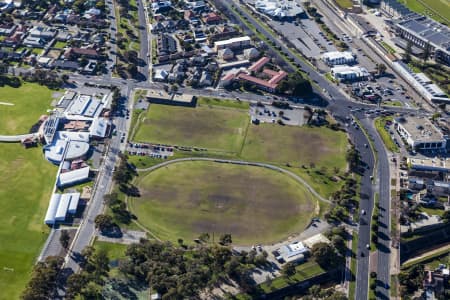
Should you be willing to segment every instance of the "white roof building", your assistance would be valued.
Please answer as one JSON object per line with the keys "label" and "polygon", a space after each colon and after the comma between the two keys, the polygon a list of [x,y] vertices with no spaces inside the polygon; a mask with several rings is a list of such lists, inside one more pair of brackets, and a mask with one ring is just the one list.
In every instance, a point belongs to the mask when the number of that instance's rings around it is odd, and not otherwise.
{"label": "white roof building", "polygon": [[350,51],[338,52],[340,51],[334,51],[330,52],[327,52],[322,55],[322,60],[327,64],[331,66],[340,65],[352,64],[356,62],[356,59],[354,54]]}
{"label": "white roof building", "polygon": [[218,51],[218,57],[224,60],[229,60],[234,58],[234,53],[230,48],[226,48]]}
{"label": "white roof building", "polygon": [[107,119],[103,118],[94,118],[94,119],[89,129],[89,134],[91,137],[104,138],[106,135],[109,122]]}
{"label": "white roof building", "polygon": [[153,79],[156,81],[165,81],[167,78],[169,74],[170,73],[166,70],[162,69],[154,69],[154,75]]}
{"label": "white roof building", "polygon": [[288,245],[284,245],[278,249],[279,255],[279,256],[275,258],[278,260],[283,260],[286,262],[291,262],[295,263],[304,260],[304,255],[310,250],[301,242],[295,242],[293,243]]}
{"label": "white roof building", "polygon": [[249,60],[252,60],[258,58],[260,53],[256,48],[251,48],[244,50],[244,57]]}
{"label": "white roof building", "polygon": [[60,199],[59,203],[58,208],[55,215],[55,222],[59,221],[63,221],[65,220],[68,209],[70,202],[70,197],[64,197],[60,195]]}
{"label": "white roof building", "polygon": [[79,203],[80,193],[67,193],[63,194],[53,193],[51,197],[45,218],[44,222],[48,225],[52,225],[58,222],[65,221],[67,214],[75,214],[77,209],[78,203]]}
{"label": "white roof building", "polygon": [[68,171],[69,172],[60,173],[57,182],[57,186],[60,187],[65,187],[79,183],[85,181],[89,179],[89,175],[90,169],[88,166],[79,169]]}
{"label": "white roof building", "polygon": [[53,194],[50,200],[48,208],[46,213],[45,220],[44,219],[45,224],[52,225],[55,223],[55,216],[58,209],[59,204],[61,196],[60,194]]}
{"label": "white roof building", "polygon": [[69,198],[70,202],[70,204],[68,208],[68,213],[70,214],[74,214],[76,213],[80,197],[80,193],[66,193],[62,195],[62,198]]}
{"label": "white roof building", "polygon": [[232,38],[227,40],[219,41],[214,42],[214,46],[215,50],[216,51],[227,48],[234,49],[239,49],[250,45],[251,43],[251,38],[248,36],[242,36],[244,37],[240,37]]}
{"label": "white roof building", "polygon": [[55,164],[59,165],[63,159],[68,160],[74,160],[82,157],[86,155],[89,150],[89,134],[82,132],[72,132],[58,131],[53,139],[51,144],[44,146],[44,152],[45,158],[49,161]]}
{"label": "white roof building", "polygon": [[433,84],[430,78],[423,73],[414,73],[407,65],[400,61],[396,61],[392,63],[393,68],[397,71],[427,100],[432,102],[441,103],[450,103],[450,99],[437,85]]}
{"label": "white roof building", "polygon": [[287,18],[294,18],[299,15],[301,15],[304,11],[297,1],[279,0],[257,0],[254,5],[257,10],[271,17],[280,19]]}
{"label": "white roof building", "polygon": [[399,134],[403,137],[410,146],[416,150],[430,150],[445,151],[446,145],[446,139],[444,135],[440,129],[435,126],[432,122],[425,118],[417,117],[408,117],[404,118],[394,118],[394,126],[397,130]]}
{"label": "white roof building", "polygon": [[336,66],[331,69],[331,73],[334,78],[338,80],[349,81],[357,80],[366,78],[370,75],[368,71],[364,68],[359,66]]}
{"label": "white roof building", "polygon": [[75,119],[72,117],[83,117],[92,119],[93,118],[98,117],[101,113],[104,107],[102,101],[96,99],[89,95],[82,95],[80,94],[70,103],[65,112],[66,117],[69,119]]}

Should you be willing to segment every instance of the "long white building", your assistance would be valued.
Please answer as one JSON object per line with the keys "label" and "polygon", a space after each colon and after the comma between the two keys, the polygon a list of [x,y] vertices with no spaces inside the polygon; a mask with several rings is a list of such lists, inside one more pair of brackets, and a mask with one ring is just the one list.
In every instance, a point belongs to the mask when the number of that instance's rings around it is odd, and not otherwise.
{"label": "long white building", "polygon": [[214,42],[214,47],[215,51],[218,51],[223,49],[228,48],[232,50],[235,49],[239,49],[250,46],[251,44],[251,38],[248,36],[242,36],[244,37],[240,37],[232,38],[227,40],[219,41]]}
{"label": "long white building", "polygon": [[338,52],[340,51],[334,51],[330,52],[327,52],[322,55],[322,59],[326,64],[330,66],[343,65],[350,65],[356,63],[356,58],[354,54],[350,51]]}
{"label": "long white building", "polygon": [[331,74],[336,80],[343,81],[350,81],[363,80],[368,78],[370,74],[369,73],[365,68],[358,66],[336,66],[331,69]]}

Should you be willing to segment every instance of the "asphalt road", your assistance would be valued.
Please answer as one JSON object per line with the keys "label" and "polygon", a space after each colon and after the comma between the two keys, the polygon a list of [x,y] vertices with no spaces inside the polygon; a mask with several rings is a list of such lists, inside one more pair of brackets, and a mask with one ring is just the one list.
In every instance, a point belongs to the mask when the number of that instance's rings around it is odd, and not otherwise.
{"label": "asphalt road", "polygon": [[143,5],[143,0],[137,0],[136,2],[138,6],[139,31],[140,45],[140,55],[141,62],[138,68],[139,72],[143,77],[141,78],[144,80],[148,80],[149,76],[149,57],[147,56],[149,52],[148,29],[146,18],[145,14],[146,12]]}
{"label": "asphalt road", "polygon": [[[111,190],[113,179],[112,181],[113,170],[120,150],[123,150],[124,146],[120,141],[120,133],[115,136],[113,136],[104,157],[103,163],[100,168],[97,176],[97,180],[94,186],[94,193],[87,208],[87,211],[83,220],[79,227],[77,234],[70,248],[71,250],[70,255],[66,257],[64,268],[70,271],[68,273],[78,272],[79,268],[79,260],[81,251],[87,246],[90,245],[91,240],[95,235],[96,231],[94,221],[96,216],[104,211],[103,196]],[[125,117],[115,117],[114,124],[118,132],[127,132],[129,124]],[[130,103],[126,100],[130,98],[131,89],[124,85],[121,90],[124,101],[122,105],[129,107]]]}
{"label": "asphalt road", "polygon": [[[373,196],[372,183],[370,177],[373,173],[373,169],[375,162],[374,156],[370,149],[365,147],[369,142],[361,129],[355,129],[354,127],[348,126],[348,132],[352,141],[356,148],[360,153],[362,161],[368,165],[368,169],[362,174],[360,194],[361,198],[360,205],[360,209],[366,210],[366,216],[360,218],[359,231],[358,252],[356,287],[356,299],[367,299],[368,291],[369,261],[369,251],[365,246],[370,243],[370,218],[373,208]],[[252,16],[248,14],[237,5],[234,7],[240,11],[255,28],[269,39],[273,41],[280,46],[282,51],[289,54],[293,58],[295,63],[299,64],[304,71],[307,72],[311,80],[322,89],[327,92],[331,101],[327,107],[332,113],[336,119],[344,121],[346,117],[350,116],[350,109],[357,107],[364,107],[364,105],[352,103],[343,92],[319,74],[309,65],[295,56],[280,40],[274,37],[255,21]],[[384,146],[378,135],[372,133],[375,143],[375,147],[381,157],[384,150]],[[380,209],[389,212],[386,202],[389,206],[389,198],[380,201]],[[231,9],[231,3],[223,0],[216,0],[229,9],[229,13],[234,13]],[[389,253],[386,253],[385,260],[389,261]],[[382,187],[382,190],[389,189],[389,185]],[[389,275],[389,268],[386,268],[389,264],[384,267]],[[233,19],[239,19],[239,16],[235,14]],[[380,185],[385,184],[385,180],[381,180]],[[389,281],[383,281],[380,277],[380,281],[384,284]],[[316,87],[315,92],[321,94]],[[387,237],[389,240],[389,232],[387,232]],[[360,256],[362,252],[365,256]],[[240,25],[245,26],[242,22]],[[386,217],[389,218],[388,213]]]}
{"label": "asphalt road", "polygon": [[[390,245],[391,241],[390,234],[390,178],[389,159],[388,154],[384,145],[380,138],[375,138],[374,141],[375,147],[378,152],[378,176],[379,180],[378,187],[379,198],[378,239],[377,247],[378,251],[377,274],[377,284],[376,293],[377,299],[389,299],[390,294],[389,290],[390,278]],[[378,137],[378,133],[372,124],[366,127],[371,136]]]}

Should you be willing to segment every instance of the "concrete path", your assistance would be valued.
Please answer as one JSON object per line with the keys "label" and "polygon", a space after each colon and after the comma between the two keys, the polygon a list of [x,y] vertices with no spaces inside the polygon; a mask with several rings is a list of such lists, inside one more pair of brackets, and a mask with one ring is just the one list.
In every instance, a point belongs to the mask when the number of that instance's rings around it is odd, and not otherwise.
{"label": "concrete path", "polygon": [[19,142],[27,138],[37,138],[37,133],[32,133],[32,134],[14,135],[0,135],[0,142]]}
{"label": "concrete path", "polygon": [[139,243],[140,239],[143,238],[147,238],[147,236],[146,232],[142,231],[127,230],[123,230],[122,232],[122,236],[120,237],[110,237],[103,235],[99,232],[98,231],[96,235],[97,237],[97,241],[114,243],[118,243],[127,245],[135,243]]}
{"label": "concrete path", "polygon": [[213,158],[193,157],[188,158],[183,158],[166,161],[151,167],[143,169],[137,169],[138,172],[152,171],[166,166],[172,164],[180,162],[191,161],[207,161],[221,163],[227,163],[239,165],[254,166],[261,167],[269,169],[283,173],[290,176],[298,182],[305,186],[312,194],[320,200],[327,203],[333,203],[329,200],[324,198],[320,195],[302,178],[296,174],[290,171],[274,165],[264,163],[250,162],[238,160],[217,159]]}

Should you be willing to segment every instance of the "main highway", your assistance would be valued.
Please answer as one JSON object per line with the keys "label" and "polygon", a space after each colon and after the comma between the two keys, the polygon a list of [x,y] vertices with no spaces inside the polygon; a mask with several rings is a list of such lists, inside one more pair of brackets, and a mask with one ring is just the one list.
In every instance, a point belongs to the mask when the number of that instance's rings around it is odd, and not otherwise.
{"label": "main highway", "polygon": [[[360,217],[357,262],[356,289],[356,299],[367,299],[368,295],[369,260],[370,252],[365,246],[370,243],[371,230],[370,225],[373,208],[374,192],[371,177],[374,173],[375,161],[374,153],[367,147],[369,140],[362,130],[349,126],[348,132],[354,145],[361,155],[361,159],[368,167],[362,175],[361,180],[360,199],[360,210],[365,210],[367,215]],[[232,15],[231,19],[239,21],[242,27],[250,30],[242,20],[237,11],[261,33],[267,38],[272,41],[297,64],[308,74],[312,82],[316,83],[315,90],[316,94],[322,94],[321,89],[327,91],[330,102],[327,108],[337,120],[344,122],[351,114],[350,109],[357,107],[363,107],[364,105],[353,103],[338,87],[331,83],[308,64],[299,58],[278,38],[274,36],[256,21],[254,17],[241,8],[240,4],[222,0],[214,0],[222,6],[227,8],[226,14]],[[390,262],[389,211],[390,205],[389,184],[389,166],[385,149],[382,141],[367,119],[364,124],[372,139],[375,150],[378,154],[378,170],[377,174],[380,199],[379,203],[381,212],[380,221],[387,226],[380,226],[380,237],[380,248],[378,261],[380,275],[378,277],[377,297],[384,299],[389,299],[388,285],[390,281],[389,270]],[[367,54],[375,56],[372,52]]]}

